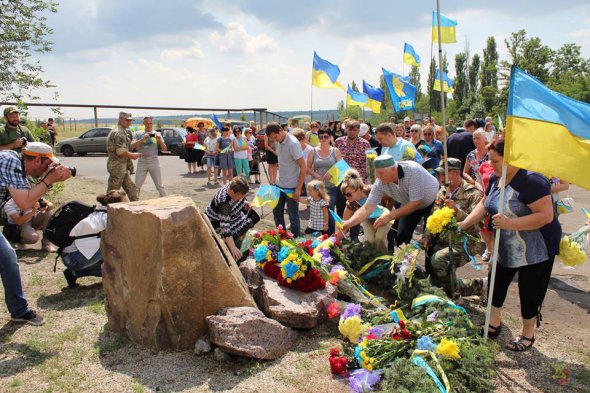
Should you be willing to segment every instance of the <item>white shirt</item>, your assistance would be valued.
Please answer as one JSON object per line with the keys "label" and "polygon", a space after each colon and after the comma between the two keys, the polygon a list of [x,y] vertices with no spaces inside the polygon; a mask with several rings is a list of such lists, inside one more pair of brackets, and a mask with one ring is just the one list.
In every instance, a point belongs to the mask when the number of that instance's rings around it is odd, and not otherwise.
{"label": "white shirt", "polygon": [[69,246],[64,248],[63,253],[68,253],[78,251],[86,258],[89,259],[100,249],[100,240],[99,233],[106,229],[107,223],[107,217],[106,206],[97,208],[97,210],[79,222],[71,231],[69,235],[73,237],[82,236],[93,234],[97,234],[97,236],[77,239]]}

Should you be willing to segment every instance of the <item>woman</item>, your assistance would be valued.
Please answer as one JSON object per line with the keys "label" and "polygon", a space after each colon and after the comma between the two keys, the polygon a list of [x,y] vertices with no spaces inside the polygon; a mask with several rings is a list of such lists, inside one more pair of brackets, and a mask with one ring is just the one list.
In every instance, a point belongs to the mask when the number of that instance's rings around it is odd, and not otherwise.
{"label": "woman", "polygon": [[484,131],[487,142],[488,143],[492,142],[495,136],[495,129],[491,121],[489,121],[485,123]]}
{"label": "woman", "polygon": [[267,135],[265,133],[264,140],[265,144],[264,144],[266,152],[266,161],[268,165],[268,169],[269,185],[275,185],[277,179],[278,171],[278,158],[277,153],[275,149],[274,142],[272,144],[269,140]]}
{"label": "woman", "polygon": [[[204,147],[205,140],[208,136],[208,132],[205,126],[204,122],[198,122],[196,132],[198,139],[198,143]],[[204,169],[203,167],[204,161],[205,151],[200,149],[196,149],[197,164],[203,172]]]}
{"label": "woman", "polygon": [[221,131],[222,135],[217,140],[216,150],[218,155],[220,169],[221,173],[222,181],[224,185],[232,179],[233,175],[234,161],[233,156],[233,152],[231,151],[232,143],[233,139],[230,134],[230,128],[224,126]]}
{"label": "woman", "polygon": [[473,134],[472,138],[476,149],[472,151],[467,155],[463,172],[464,179],[469,183],[474,185],[483,192],[483,183],[479,169],[480,165],[489,160],[486,147],[487,143],[485,132],[482,130],[476,130]]}
{"label": "woman", "polygon": [[434,139],[434,129],[431,125],[424,128],[423,132],[424,144],[431,150],[427,153],[427,157],[434,161],[430,167],[437,168],[444,153],[443,147],[442,143]]}
{"label": "woman", "polygon": [[79,286],[76,282],[78,277],[93,276],[98,277],[102,277],[101,267],[103,262],[103,258],[100,248],[100,233],[107,228],[107,206],[112,203],[125,202],[129,202],[127,195],[124,191],[116,190],[111,190],[105,195],[98,195],[96,199],[102,206],[99,207],[87,217],[80,221],[70,232],[70,236],[74,237],[85,236],[84,238],[76,239],[71,245],[64,248],[62,256],[63,263],[66,267],[64,274],[69,288],[73,288]]}
{"label": "woman", "polygon": [[191,127],[187,127],[187,131],[186,138],[183,142],[186,150],[185,157],[185,161],[188,166],[188,174],[197,174],[196,170],[197,162],[199,158],[198,150],[194,149],[196,143],[198,143],[199,138],[197,134],[195,129]]}
{"label": "woman", "polygon": [[[329,196],[329,210],[334,211],[338,194],[338,189],[331,181],[331,176],[328,172],[334,165],[338,161],[343,157],[339,149],[330,145],[331,138],[330,133],[325,130],[318,131],[319,145],[310,151],[307,157],[307,163],[308,173],[311,177],[324,182]],[[335,224],[334,219],[331,214],[329,217],[329,225],[328,230],[331,234],[335,232]]]}
{"label": "woman", "polygon": [[506,167],[506,178],[503,213],[498,215],[501,188],[500,179],[503,169],[504,141],[496,141],[488,147],[489,160],[495,172],[485,193],[485,197],[459,226],[464,230],[485,218],[486,213],[492,216],[493,229],[500,229],[499,253],[493,294],[489,333],[490,338],[497,338],[502,328],[501,319],[501,312],[508,288],[514,276],[518,272],[519,293],[523,323],[521,334],[506,346],[511,351],[525,351],[535,343],[534,335],[536,326],[540,326],[541,308],[548,286],[555,257],[558,253],[561,234],[561,228],[553,211],[549,181],[544,176],[508,165]]}
{"label": "woman", "polygon": [[425,152],[424,154],[420,148],[424,143],[424,141],[422,138],[422,128],[423,127],[418,124],[414,124],[410,129],[410,141],[421,154],[423,156],[427,155],[426,154]]}
{"label": "woman", "polygon": [[[438,126],[436,126],[435,129],[435,139],[440,142],[442,143],[444,138],[443,133],[442,127]],[[448,138],[448,132],[444,131],[447,135]]]}
{"label": "woman", "polygon": [[395,133],[398,138],[405,139],[405,128],[403,124],[396,124],[394,129]]}
{"label": "woman", "polygon": [[[344,180],[341,184],[340,189],[346,199],[346,206],[343,215],[343,220],[348,220],[366,201],[371,189],[371,185],[365,185],[357,170],[351,169],[346,172]],[[369,218],[362,223],[365,239],[365,241],[371,244],[379,251],[387,252],[388,248],[387,235],[391,227],[391,222],[375,230],[373,225],[376,218],[383,213],[389,213],[388,210],[378,206],[376,210],[375,217]],[[345,234],[339,230],[336,235],[339,238]]]}
{"label": "woman", "polygon": [[239,242],[248,229],[252,228],[260,219],[258,215],[246,202],[245,197],[249,190],[248,182],[241,177],[237,176],[232,179],[230,183],[219,189],[206,210],[206,214],[217,234],[221,236],[235,259],[238,260],[242,257],[242,253],[236,243]]}
{"label": "woman", "polygon": [[232,148],[234,152],[234,161],[237,175],[242,176],[248,181],[250,174],[250,167],[248,161],[248,152],[250,148],[248,144],[247,138],[242,135],[242,130],[240,127],[236,127],[233,132],[234,134],[234,138],[232,141]]}

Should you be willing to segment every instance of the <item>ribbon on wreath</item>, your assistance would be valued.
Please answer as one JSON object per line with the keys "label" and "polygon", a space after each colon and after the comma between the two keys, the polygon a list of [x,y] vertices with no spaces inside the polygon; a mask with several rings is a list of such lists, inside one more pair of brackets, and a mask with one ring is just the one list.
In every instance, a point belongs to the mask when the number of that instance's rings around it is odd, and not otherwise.
{"label": "ribbon on wreath", "polygon": [[411,308],[413,309],[425,304],[433,302],[444,303],[451,307],[466,313],[468,312],[462,307],[457,305],[449,299],[444,299],[438,296],[434,295],[424,295],[416,298],[412,300]]}
{"label": "ribbon on wreath", "polygon": [[[451,391],[450,385],[446,376],[436,356],[432,351],[422,350],[415,350],[412,355],[412,362],[416,365],[424,369],[427,374],[431,377],[439,389],[441,393],[446,393]],[[421,354],[428,355],[431,357],[435,364],[436,368],[441,376],[443,383],[439,378],[434,371],[428,364],[423,357],[416,355],[423,355]]]}

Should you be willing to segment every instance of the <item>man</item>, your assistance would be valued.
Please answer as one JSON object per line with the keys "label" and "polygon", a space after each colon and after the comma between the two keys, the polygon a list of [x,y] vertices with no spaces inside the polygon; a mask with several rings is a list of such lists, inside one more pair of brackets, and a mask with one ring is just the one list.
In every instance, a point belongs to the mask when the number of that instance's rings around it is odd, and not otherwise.
{"label": "man", "polygon": [[448,120],[448,124],[446,128],[448,135],[450,135],[454,134],[457,130],[455,124],[455,120],[451,118]]}
{"label": "man", "polygon": [[29,129],[25,126],[21,124],[19,111],[17,107],[11,106],[5,108],[3,113],[6,120],[6,123],[4,127],[0,128],[0,150],[13,150],[20,154],[23,146],[28,142],[34,142],[35,139]]}
{"label": "man", "polygon": [[[285,228],[284,210],[286,202],[291,227],[291,231],[295,237],[300,237],[300,223],[298,202],[305,178],[306,174],[306,167],[300,144],[296,138],[278,124],[273,122],[268,125],[266,129],[266,134],[270,143],[274,145],[277,152],[279,172],[276,184],[281,190],[278,204],[273,211],[274,220],[276,225],[281,225]],[[293,193],[291,197],[285,195]]]}
{"label": "man", "polygon": [[107,139],[107,151],[109,155],[107,162],[107,169],[109,173],[107,192],[113,190],[117,190],[122,187],[127,194],[130,201],[138,201],[138,191],[136,186],[130,176],[133,171],[133,165],[132,160],[138,159],[142,154],[131,152],[131,144],[132,136],[128,129],[133,119],[131,113],[120,112],[118,123],[110,132]]}
{"label": "man", "polygon": [[[30,142],[23,151],[22,155],[10,150],[0,152],[0,206],[4,205],[11,197],[21,211],[32,209],[35,205],[47,192],[54,183],[63,181],[70,177],[70,172],[68,168],[58,164],[49,145],[38,142]],[[43,325],[44,319],[29,307],[23,292],[22,285],[16,253],[4,236],[0,233],[0,272],[5,292],[5,301],[13,321],[28,323],[34,325]],[[41,179],[34,187],[28,182],[27,176]]]}
{"label": "man", "polygon": [[473,142],[473,133],[477,128],[477,124],[474,120],[470,119],[464,122],[465,132],[457,132],[450,136],[447,141],[447,152],[449,157],[459,159],[464,166],[467,154],[476,148]]}
{"label": "man", "polygon": [[[27,244],[37,244],[39,237],[38,230],[44,231],[53,213],[52,211],[53,205],[51,202],[42,198],[30,209],[25,211],[20,209],[12,198],[4,204],[4,211],[7,217],[7,222],[5,225],[4,230],[10,229],[13,238],[7,237],[10,235],[4,233],[8,240],[14,243]],[[51,244],[49,240],[43,237],[41,242],[42,250],[49,252],[55,252],[57,249]]]}
{"label": "man", "polygon": [[[431,281],[434,285],[442,287],[450,298],[453,298],[453,289],[451,283],[456,281],[456,288],[461,296],[482,295],[484,281],[480,279],[466,279],[456,280],[455,269],[464,265],[471,260],[465,251],[463,242],[456,242],[449,246],[449,238],[431,234],[427,229],[421,240],[423,247],[427,250],[426,269],[430,276]],[[453,158],[448,158],[449,191],[445,188],[444,161],[441,161],[440,165],[436,170],[441,186],[435,201],[434,211],[446,206],[454,210],[457,221],[463,221],[481,200],[482,196],[479,190],[474,186],[462,179],[462,166],[460,160]],[[479,252],[477,248],[479,242],[475,242],[470,239],[467,248],[471,256]],[[480,225],[474,225],[467,231],[473,238],[479,239]],[[451,259],[454,264],[454,268],[450,269]]]}
{"label": "man", "polygon": [[381,145],[379,142],[371,133],[370,127],[367,124],[363,123],[360,126],[359,136],[369,142],[371,148],[375,150],[377,155],[381,155]]}
{"label": "man", "polygon": [[[408,149],[412,151],[416,160],[421,160],[421,156],[413,144],[407,140],[397,137],[393,129],[389,123],[381,123],[376,129],[376,138],[382,146],[380,155],[389,155],[396,161],[403,161],[404,155],[408,156]],[[420,127],[418,124],[411,127]]]}
{"label": "man", "polygon": [[57,139],[58,133],[57,133],[53,118],[49,118],[48,121],[47,126],[47,130],[49,134],[49,138],[50,144],[53,148],[57,142]]}
{"label": "man", "polygon": [[409,117],[405,117],[404,120],[404,126],[406,133],[407,136],[409,136],[411,126],[410,121],[411,123],[411,119]]}
{"label": "man", "polygon": [[343,230],[348,229],[366,220],[385,196],[393,199],[399,207],[391,210],[390,214],[384,214],[375,221],[374,225],[377,229],[391,221],[396,220],[393,227],[395,234],[389,243],[389,250],[404,243],[409,243],[413,233],[420,219],[429,215],[439,188],[438,181],[419,164],[412,161],[405,161],[397,162],[389,155],[381,155],[375,159],[375,172],[377,180],[373,186],[366,202],[350,219],[343,222]]}
{"label": "man", "polygon": [[162,183],[161,172],[158,157],[158,145],[162,151],[167,151],[167,147],[160,133],[153,131],[153,120],[151,116],[147,116],[142,120],[146,130],[136,132],[133,136],[133,141],[131,144],[131,149],[136,151],[141,154],[137,166],[135,181],[138,195],[139,195],[141,188],[145,181],[147,174],[149,173],[159,193],[160,197],[165,197],[167,193]]}

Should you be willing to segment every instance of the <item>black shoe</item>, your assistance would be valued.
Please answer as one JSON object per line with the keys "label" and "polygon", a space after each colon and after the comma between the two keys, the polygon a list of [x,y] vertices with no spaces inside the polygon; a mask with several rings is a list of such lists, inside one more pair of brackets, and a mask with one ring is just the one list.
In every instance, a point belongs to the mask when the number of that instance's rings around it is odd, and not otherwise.
{"label": "black shoe", "polygon": [[26,312],[26,313],[19,317],[12,317],[12,321],[17,322],[24,322],[30,324],[34,326],[40,326],[44,324],[44,319],[33,310],[31,309]]}
{"label": "black shoe", "polygon": [[63,272],[67,282],[68,286],[68,288],[73,288],[78,287],[78,284],[76,283],[77,277],[73,275],[72,271],[68,268]]}

